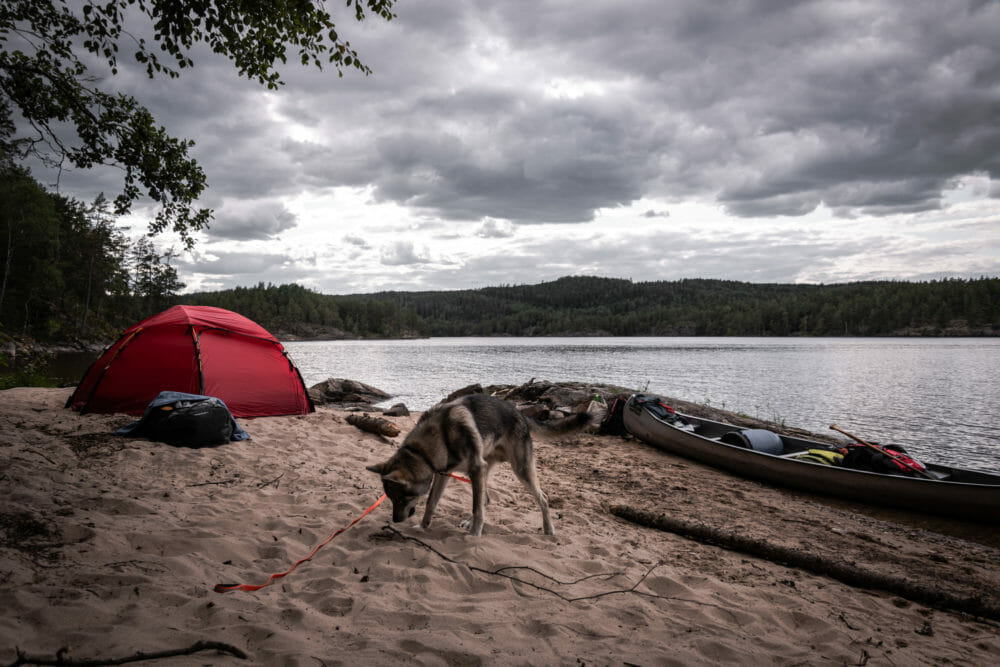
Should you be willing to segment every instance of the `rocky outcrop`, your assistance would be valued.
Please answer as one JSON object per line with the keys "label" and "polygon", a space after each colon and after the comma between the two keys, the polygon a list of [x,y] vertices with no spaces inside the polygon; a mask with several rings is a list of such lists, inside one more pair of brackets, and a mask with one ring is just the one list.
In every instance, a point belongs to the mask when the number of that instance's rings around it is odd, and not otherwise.
{"label": "rocky outcrop", "polygon": [[[524,384],[516,386],[506,385],[493,385],[486,387],[483,391],[513,402],[523,409],[530,405],[539,406],[561,414],[554,414],[549,418],[556,418],[585,408],[597,397],[612,397],[620,393],[633,393],[626,389],[610,385],[575,382],[564,382],[556,383],[532,379]],[[539,414],[534,418],[546,419],[545,415]]]}
{"label": "rocky outcrop", "polygon": [[330,378],[327,380],[316,384],[308,389],[309,395],[315,405],[321,405],[336,404],[346,406],[371,406],[392,397],[388,393],[364,383],[353,380],[338,378]]}

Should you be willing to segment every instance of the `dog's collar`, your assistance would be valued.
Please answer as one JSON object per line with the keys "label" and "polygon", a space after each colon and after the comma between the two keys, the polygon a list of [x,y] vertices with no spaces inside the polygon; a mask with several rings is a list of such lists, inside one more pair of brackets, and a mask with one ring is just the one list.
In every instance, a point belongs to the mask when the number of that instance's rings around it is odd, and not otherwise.
{"label": "dog's collar", "polygon": [[437,469],[437,467],[426,453],[419,449],[404,444],[402,448],[412,453],[422,460],[434,473],[438,473],[442,472]]}

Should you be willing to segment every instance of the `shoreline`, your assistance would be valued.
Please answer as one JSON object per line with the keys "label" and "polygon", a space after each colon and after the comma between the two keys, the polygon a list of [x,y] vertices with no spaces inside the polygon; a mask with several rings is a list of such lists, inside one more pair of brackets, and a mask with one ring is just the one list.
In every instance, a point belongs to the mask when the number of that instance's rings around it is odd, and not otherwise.
{"label": "shoreline", "polygon": [[[219,582],[261,583],[268,573],[282,571],[368,508],[382,491],[365,465],[381,459],[402,442],[361,431],[346,422],[347,411],[321,406],[312,415],[238,420],[253,439],[209,449],[189,449],[109,435],[131,416],[79,414],[62,408],[70,389],[17,388],[0,392],[0,485],[5,498],[0,546],[0,593],[8,603],[0,616],[0,660],[15,661],[16,650],[49,657],[68,644],[74,659],[116,658],[216,640],[247,653],[250,663],[214,651],[196,659],[217,664],[413,663],[656,664],[990,664],[1000,652],[1000,624],[872,588],[853,586],[797,568],[623,521],[610,508],[626,505],[735,533],[777,547],[821,554],[863,572],[994,601],[1000,599],[1000,536],[988,526],[950,522],[764,486],[658,451],[630,438],[584,434],[536,439],[539,477],[554,513],[556,537],[542,536],[537,508],[504,465],[492,474],[485,536],[471,539],[457,525],[469,511],[469,492],[459,483],[448,487],[431,528],[389,523],[389,511],[381,506],[286,577],[257,592],[213,593]],[[420,415],[393,418],[406,433]]]}

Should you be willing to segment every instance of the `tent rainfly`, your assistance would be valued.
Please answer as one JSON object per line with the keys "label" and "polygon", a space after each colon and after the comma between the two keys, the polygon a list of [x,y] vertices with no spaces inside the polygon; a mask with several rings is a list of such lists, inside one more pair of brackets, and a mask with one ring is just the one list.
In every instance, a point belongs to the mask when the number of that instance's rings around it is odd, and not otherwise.
{"label": "tent rainfly", "polygon": [[82,412],[142,414],[152,399],[165,390],[212,396],[222,399],[235,417],[248,417],[305,414],[315,410],[301,376],[279,341],[265,329],[246,317],[222,308],[180,305],[171,308],[128,328],[87,371],[65,406]]}

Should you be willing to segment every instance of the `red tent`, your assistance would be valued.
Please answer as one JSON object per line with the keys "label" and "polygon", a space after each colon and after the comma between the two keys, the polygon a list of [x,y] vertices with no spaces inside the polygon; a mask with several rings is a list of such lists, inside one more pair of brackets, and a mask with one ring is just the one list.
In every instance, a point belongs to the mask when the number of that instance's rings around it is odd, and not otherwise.
{"label": "red tent", "polygon": [[88,370],[66,405],[82,412],[142,414],[150,401],[162,391],[169,390],[219,397],[236,417],[305,414],[314,410],[300,374],[277,339],[262,327],[242,315],[220,308],[196,306],[176,306],[130,327]]}

